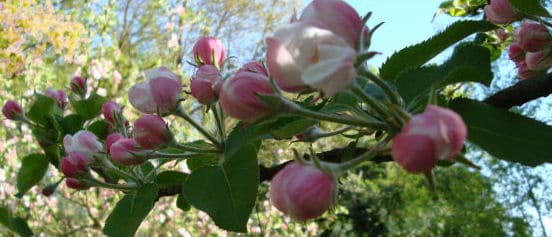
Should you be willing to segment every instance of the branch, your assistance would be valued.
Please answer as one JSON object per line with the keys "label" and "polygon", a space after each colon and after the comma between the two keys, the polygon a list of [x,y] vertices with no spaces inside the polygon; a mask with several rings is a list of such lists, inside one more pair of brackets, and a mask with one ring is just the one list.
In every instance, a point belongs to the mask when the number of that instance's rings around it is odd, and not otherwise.
{"label": "branch", "polygon": [[500,108],[504,109],[508,109],[514,106],[518,106],[535,99],[552,94],[552,73],[550,73],[523,80],[510,87],[500,91],[489,97],[483,101],[488,104]]}

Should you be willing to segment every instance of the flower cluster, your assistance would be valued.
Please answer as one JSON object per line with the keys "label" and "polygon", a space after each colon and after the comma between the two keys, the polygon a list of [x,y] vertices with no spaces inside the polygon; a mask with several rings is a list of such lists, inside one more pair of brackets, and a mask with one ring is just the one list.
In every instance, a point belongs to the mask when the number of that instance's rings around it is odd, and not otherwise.
{"label": "flower cluster", "polygon": [[[518,68],[518,75],[520,79],[525,79],[533,77],[546,72],[552,65],[552,36],[546,26],[540,23],[532,21],[523,21],[521,25],[514,30],[513,39],[509,47],[509,56],[511,60],[515,62]],[[488,20],[493,23],[498,24],[508,24],[523,19],[523,15],[519,12],[510,4],[508,0],[491,0],[489,5],[485,6],[485,13]],[[498,32],[499,38],[503,39],[507,38],[504,29]]]}

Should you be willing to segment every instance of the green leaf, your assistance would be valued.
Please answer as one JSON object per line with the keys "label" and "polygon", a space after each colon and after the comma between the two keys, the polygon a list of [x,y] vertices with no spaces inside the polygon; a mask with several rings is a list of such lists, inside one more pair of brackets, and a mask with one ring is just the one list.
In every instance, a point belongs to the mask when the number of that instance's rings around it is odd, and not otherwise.
{"label": "green leaf", "polygon": [[0,206],[0,223],[10,230],[17,233],[21,236],[31,236],[34,234],[33,233],[29,227],[25,219],[18,217],[11,217],[11,215],[6,207]]}
{"label": "green leaf", "polygon": [[540,122],[524,116],[490,106],[481,102],[464,99],[458,99],[451,102],[450,107],[462,116],[468,127],[468,140],[482,148],[495,157],[499,159],[515,162],[530,166],[536,166],[548,162],[552,162],[552,157],[549,150],[552,146],[552,127]]}
{"label": "green leaf", "polygon": [[80,115],[74,114],[70,114],[61,119],[59,123],[61,127],[63,130],[63,136],[66,134],[73,134],[83,129],[84,122],[85,122]]}
{"label": "green leaf", "polygon": [[396,81],[396,86],[399,93],[403,98],[406,104],[408,104],[417,97],[421,95],[427,97],[431,87],[438,89],[447,85],[454,83],[467,81],[478,82],[488,86],[492,80],[493,76],[491,69],[490,53],[488,49],[481,46],[469,44],[465,44],[457,47],[449,60],[440,66],[430,66],[417,68],[404,71],[399,74]]}
{"label": "green leaf", "polygon": [[487,31],[495,29],[496,26],[486,21],[459,21],[454,23],[442,32],[425,41],[415,45],[407,47],[392,55],[382,66],[380,70],[380,76],[386,80],[394,81],[399,73],[404,70],[421,66],[440,53],[455,43],[474,33]]}
{"label": "green leaf", "polygon": [[12,228],[10,221],[10,214],[7,208],[2,206],[0,206],[0,223],[11,230]]}
{"label": "green leaf", "polygon": [[87,130],[93,133],[100,139],[104,139],[107,137],[108,133],[108,129],[107,129],[109,125],[106,121],[102,120],[99,120],[94,122],[88,126]]}
{"label": "green leaf", "polygon": [[157,183],[159,187],[166,187],[176,185],[181,185],[184,183],[188,176],[188,174],[182,172],[174,171],[164,171],[160,173],[155,177],[155,183]]}
{"label": "green leaf", "polygon": [[189,158],[186,161],[188,168],[192,171],[205,166],[213,166],[218,164],[217,154],[200,154],[200,155]]}
{"label": "green leaf", "polygon": [[156,184],[150,183],[144,185],[134,193],[125,195],[116,205],[112,212],[107,219],[103,229],[103,233],[108,236],[125,237],[131,237],[135,235],[135,233],[145,217],[146,217],[153,207],[157,196],[158,188]]}
{"label": "green leaf", "polygon": [[246,232],[246,225],[255,203],[259,181],[259,170],[257,160],[257,146],[249,143],[242,146],[230,156],[226,151],[224,161],[221,165],[202,167],[192,172],[184,184],[183,191],[186,200],[193,206],[209,214],[218,227],[231,231],[242,232]]}
{"label": "green leaf", "polygon": [[27,191],[41,180],[46,172],[48,167],[49,163],[45,156],[40,154],[31,154],[26,156],[22,159],[22,163],[17,175],[17,183],[18,193],[14,196],[21,198]]}
{"label": "green leaf", "polygon": [[94,118],[100,114],[102,106],[107,100],[106,98],[101,96],[97,94],[91,94],[87,99],[83,100],[78,100],[70,99],[70,101],[77,114],[81,116],[84,120],[88,120]]}
{"label": "green leaf", "polygon": [[191,208],[190,204],[187,202],[183,194],[182,193],[178,195],[176,203],[176,206],[183,211],[189,211]]}
{"label": "green leaf", "polygon": [[19,234],[21,236],[32,236],[33,234],[32,230],[29,227],[25,219],[24,219],[20,217],[15,217],[10,219],[11,224],[15,232]]}
{"label": "green leaf", "polygon": [[548,12],[546,8],[542,5],[540,0],[508,0],[513,7],[519,11],[526,14],[530,15],[546,17],[551,17],[550,13]]}
{"label": "green leaf", "polygon": [[43,125],[48,122],[48,118],[56,114],[61,114],[61,111],[56,111],[57,105],[56,107],[57,102],[53,99],[47,96],[41,94],[35,93],[34,98],[36,99],[27,114],[28,118],[32,121]]}
{"label": "green leaf", "polygon": [[275,139],[287,139],[292,137],[304,131],[318,122],[316,120],[308,119],[297,117],[286,117],[284,118],[280,118],[277,120],[278,124],[275,124],[271,133]]}

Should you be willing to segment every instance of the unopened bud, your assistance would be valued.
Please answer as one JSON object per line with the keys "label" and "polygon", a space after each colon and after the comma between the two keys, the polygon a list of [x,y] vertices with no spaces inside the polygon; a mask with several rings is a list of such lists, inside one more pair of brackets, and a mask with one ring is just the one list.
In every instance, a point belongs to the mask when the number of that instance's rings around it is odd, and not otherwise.
{"label": "unopened bud", "polygon": [[195,74],[192,78],[190,84],[191,93],[193,97],[197,99],[200,103],[205,104],[210,104],[214,102],[218,99],[219,92],[221,87],[223,83],[223,79],[219,70],[215,66],[211,65],[203,65],[197,70]]}
{"label": "unopened bud", "polygon": [[159,116],[155,115],[144,115],[134,122],[133,137],[134,141],[143,148],[148,149],[155,149],[163,146],[172,141],[172,135],[168,129],[167,125],[163,119]]}
{"label": "unopened bud", "polygon": [[274,177],[271,182],[270,189],[270,198],[273,204],[277,209],[290,216],[300,221],[304,221],[321,215],[332,206],[334,200],[335,184],[332,176],[323,172],[315,167],[297,162],[293,162],[288,164],[280,171]]}
{"label": "unopened bud", "polygon": [[220,40],[214,37],[202,37],[194,44],[193,49],[194,58],[195,62],[199,65],[213,65],[219,68],[224,61],[226,55],[226,51],[225,47]]}
{"label": "unopened bud", "polygon": [[274,93],[269,81],[265,75],[249,72],[238,72],[224,83],[220,93],[220,104],[222,108],[229,116],[248,122],[254,121],[268,114],[272,110],[259,99],[258,94],[273,95]]}
{"label": "unopened bud", "polygon": [[68,177],[77,177],[83,174],[88,172],[88,162],[86,158],[83,154],[74,152],[76,153],[71,153],[62,159],[60,163],[60,168],[63,173]]}
{"label": "unopened bud", "polygon": [[24,117],[24,113],[22,107],[16,102],[12,100],[7,100],[2,109],[2,112],[4,116],[8,119],[13,120],[20,120]]}
{"label": "unopened bud", "polygon": [[133,139],[127,138],[121,138],[111,145],[110,149],[110,153],[112,160],[116,163],[120,165],[134,165],[139,164],[144,162],[140,157],[135,155],[139,150],[138,146]]}

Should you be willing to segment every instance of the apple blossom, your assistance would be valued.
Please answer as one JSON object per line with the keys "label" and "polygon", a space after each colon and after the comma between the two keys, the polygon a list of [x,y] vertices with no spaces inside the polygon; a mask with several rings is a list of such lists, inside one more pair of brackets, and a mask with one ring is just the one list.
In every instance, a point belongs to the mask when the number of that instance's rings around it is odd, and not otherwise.
{"label": "apple blossom", "polygon": [[70,154],[76,152],[83,154],[86,158],[88,162],[94,161],[94,156],[98,155],[103,149],[103,146],[94,133],[85,130],[81,130],[73,135],[66,135],[63,140],[64,147],[67,154]]}
{"label": "apple blossom", "polygon": [[290,92],[299,92],[308,86],[322,91],[324,96],[331,96],[347,87],[356,76],[356,71],[354,67],[354,62],[356,59],[356,51],[347,44],[340,36],[335,34],[330,31],[323,29],[301,22],[296,22],[282,27],[275,32],[273,36],[266,38],[267,50],[267,64],[270,75],[283,90]]}

